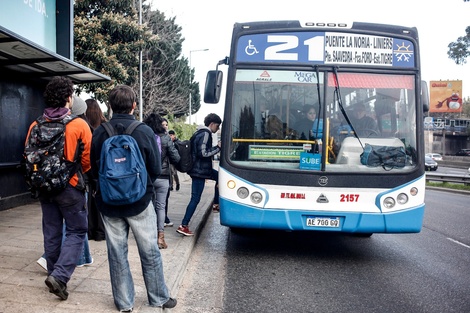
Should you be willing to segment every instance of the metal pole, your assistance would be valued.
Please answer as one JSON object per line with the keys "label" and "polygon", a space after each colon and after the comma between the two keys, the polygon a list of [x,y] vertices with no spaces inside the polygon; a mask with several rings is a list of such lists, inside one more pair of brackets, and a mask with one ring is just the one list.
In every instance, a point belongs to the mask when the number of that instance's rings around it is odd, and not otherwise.
{"label": "metal pole", "polygon": [[192,82],[192,75],[191,60],[191,56],[193,51],[191,49],[189,59],[189,125],[192,125],[191,117],[192,115],[192,90],[191,86]]}
{"label": "metal pole", "polygon": [[191,121],[192,111],[192,87],[191,89],[192,83],[192,69],[191,64],[192,52],[207,51],[210,49],[199,49],[197,50],[190,50],[189,61],[189,125],[192,125],[192,119]]}
{"label": "metal pole", "polygon": [[[140,121],[143,121],[143,88],[142,83],[143,85],[142,72],[142,50],[140,50],[139,55],[139,117]],[[142,25],[142,0],[139,0],[139,25]]]}

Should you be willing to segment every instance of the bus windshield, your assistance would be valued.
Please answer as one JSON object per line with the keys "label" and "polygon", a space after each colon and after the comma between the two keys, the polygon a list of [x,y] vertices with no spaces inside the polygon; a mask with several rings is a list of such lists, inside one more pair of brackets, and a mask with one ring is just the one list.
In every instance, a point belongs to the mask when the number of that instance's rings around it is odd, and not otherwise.
{"label": "bus windshield", "polygon": [[[361,163],[361,155],[366,144],[396,147],[402,147],[406,153],[406,162],[404,167],[394,168],[393,171],[410,171],[417,165],[416,154],[417,147],[416,128],[416,118],[415,79],[414,75],[343,72],[334,73],[326,68],[315,71],[238,69],[235,76],[231,106],[226,106],[231,109],[229,159],[236,166],[252,168],[280,169],[298,171],[367,172],[391,172],[380,167],[367,166]],[[302,157],[306,154],[314,155],[315,164],[302,164]]]}

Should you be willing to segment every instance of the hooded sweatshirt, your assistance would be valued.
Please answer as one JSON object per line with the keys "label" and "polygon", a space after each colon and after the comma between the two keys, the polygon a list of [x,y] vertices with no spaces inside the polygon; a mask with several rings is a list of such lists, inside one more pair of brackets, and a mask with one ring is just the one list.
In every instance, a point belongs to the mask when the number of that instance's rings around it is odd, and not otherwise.
{"label": "hooded sweatshirt", "polygon": [[[90,170],[91,166],[90,161],[90,151],[92,135],[89,127],[85,120],[79,118],[75,118],[66,125],[64,151],[65,158],[70,161],[74,161],[74,158],[77,146],[78,140],[81,139],[84,146],[84,150],[82,153],[81,162],[83,173],[85,173]],[[46,108],[43,113],[43,115],[47,120],[54,121],[62,120],[66,116],[71,114],[70,109],[63,107],[58,108]],[[77,173],[70,179],[69,183],[74,187],[77,186],[78,180]],[[37,124],[36,120],[30,125],[25,143],[26,144],[33,126]]]}

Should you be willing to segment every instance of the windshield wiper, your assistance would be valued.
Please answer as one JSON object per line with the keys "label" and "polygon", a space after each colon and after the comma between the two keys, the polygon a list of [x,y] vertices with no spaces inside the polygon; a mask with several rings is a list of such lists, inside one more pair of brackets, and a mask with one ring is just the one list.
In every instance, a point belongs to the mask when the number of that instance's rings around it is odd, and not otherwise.
{"label": "windshield wiper", "polygon": [[345,119],[352,131],[355,137],[356,137],[360,144],[364,150],[364,146],[361,141],[349,118],[349,117],[344,109],[342,102],[342,98],[341,97],[339,83],[337,71],[337,67],[333,67],[333,72],[335,81],[334,83],[335,87],[335,91],[334,93],[338,100],[338,103],[341,111]]}

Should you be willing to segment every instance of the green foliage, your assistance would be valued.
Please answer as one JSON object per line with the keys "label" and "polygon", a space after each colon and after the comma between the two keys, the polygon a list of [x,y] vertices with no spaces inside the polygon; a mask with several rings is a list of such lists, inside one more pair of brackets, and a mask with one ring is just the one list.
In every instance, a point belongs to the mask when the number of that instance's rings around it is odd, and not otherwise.
{"label": "green foliage", "polygon": [[166,18],[163,12],[151,10],[150,5],[143,5],[142,12],[142,26],[138,22],[139,17],[136,0],[75,0],[74,5],[74,41],[75,61],[96,71],[111,77],[111,82],[103,83],[89,83],[78,86],[77,93],[84,91],[93,94],[96,99],[106,103],[110,89],[119,84],[129,85],[137,91],[139,87],[139,55],[142,50],[142,75],[143,115],[154,112],[164,116],[171,113],[177,118],[186,117],[189,112],[189,95],[191,91],[192,103],[192,114],[196,113],[201,105],[201,96],[199,92],[199,83],[194,81],[194,69],[190,69],[188,59],[181,56],[183,39],[181,33],[182,28],[175,23],[175,18]]}
{"label": "green foliage", "polygon": [[146,50],[143,58],[151,64],[144,73],[144,114],[154,112],[164,115],[171,113],[178,117],[186,115],[188,111],[189,101],[189,67],[187,61],[181,57],[182,45],[183,39],[181,35],[181,28],[175,22],[175,18],[166,19],[164,13],[157,11],[150,11],[148,7],[144,10],[144,19],[153,34],[158,34],[160,40],[157,45]]}
{"label": "green foliage", "polygon": [[169,130],[174,130],[177,136],[180,140],[185,140],[190,139],[190,138],[195,131],[196,131],[197,127],[196,125],[190,125],[186,124],[184,119],[179,118],[175,118],[174,114],[170,114],[165,117],[168,121],[169,125]]}
{"label": "green foliage", "polygon": [[74,57],[77,62],[94,70],[109,76],[112,80],[107,83],[91,83],[78,86],[77,92],[85,91],[92,94],[100,101],[106,102],[110,90],[119,84],[135,85],[138,80],[139,72],[139,51],[151,47],[157,44],[158,37],[149,32],[146,25],[139,25],[137,12],[132,6],[132,1],[119,0],[85,1],[76,0],[74,10]]}
{"label": "green foliage", "polygon": [[449,49],[447,53],[450,59],[455,60],[453,61],[457,64],[462,64],[462,65],[466,63],[466,59],[470,54],[469,48],[470,44],[470,26],[469,26],[465,29],[466,35],[464,36],[458,37],[456,41],[455,42],[451,42],[448,46]]}
{"label": "green foliage", "polygon": [[462,113],[463,117],[465,117],[469,118],[470,116],[470,97],[466,97],[468,98],[464,98],[463,101]]}
{"label": "green foliage", "polygon": [[459,190],[463,190],[470,191],[470,186],[469,186],[462,184],[456,184],[444,182],[445,183],[435,182],[427,182],[426,185],[427,186],[437,187],[451,189]]}
{"label": "green foliage", "polygon": [[195,125],[191,125],[183,123],[177,123],[173,125],[173,129],[175,132],[177,136],[180,140],[186,140],[190,139],[192,135],[193,135],[197,128],[197,126]]}

